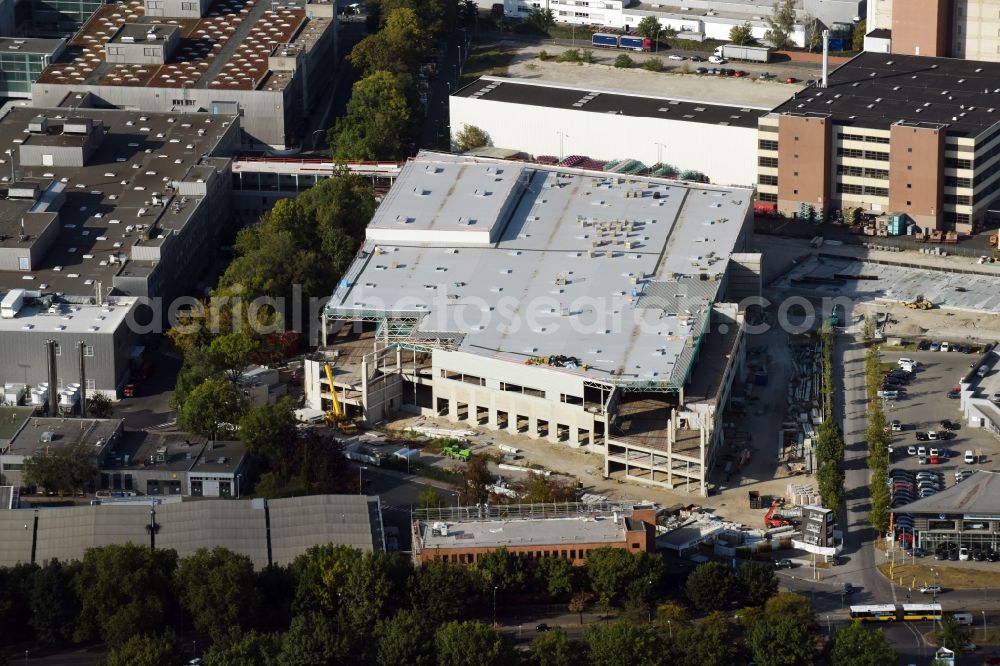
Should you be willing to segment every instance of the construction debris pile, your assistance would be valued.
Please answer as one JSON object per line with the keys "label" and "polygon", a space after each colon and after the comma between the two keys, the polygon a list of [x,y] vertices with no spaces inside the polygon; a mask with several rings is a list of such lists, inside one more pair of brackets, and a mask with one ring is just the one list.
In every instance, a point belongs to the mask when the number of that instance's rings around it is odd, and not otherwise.
{"label": "construction debris pile", "polygon": [[582,368],[585,370],[590,367],[580,362],[579,358],[570,356],[558,355],[550,356],[535,356],[528,358],[525,362],[526,365],[540,365],[556,367],[564,367],[570,369]]}
{"label": "construction debris pile", "polygon": [[789,341],[792,365],[786,397],[788,407],[778,435],[778,458],[787,462],[792,473],[810,473],[814,470],[813,449],[816,428],[822,421],[820,402],[822,371],[821,343],[818,337],[809,336],[790,336]]}

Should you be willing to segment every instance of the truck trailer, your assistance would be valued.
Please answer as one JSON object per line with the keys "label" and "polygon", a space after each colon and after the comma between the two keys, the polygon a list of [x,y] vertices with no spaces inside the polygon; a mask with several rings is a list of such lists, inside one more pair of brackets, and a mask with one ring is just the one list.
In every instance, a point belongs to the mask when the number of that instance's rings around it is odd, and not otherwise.
{"label": "truck trailer", "polygon": [[599,33],[592,34],[592,45],[596,47],[607,48],[618,48],[618,36],[616,35]]}
{"label": "truck trailer", "polygon": [[625,49],[639,51],[652,51],[652,39],[636,36],[628,36],[624,35],[619,38],[619,47]]}
{"label": "truck trailer", "polygon": [[726,44],[716,48],[714,54],[715,56],[726,59],[744,61],[766,63],[770,61],[770,54],[771,50],[767,47],[749,46],[743,46],[732,44]]}

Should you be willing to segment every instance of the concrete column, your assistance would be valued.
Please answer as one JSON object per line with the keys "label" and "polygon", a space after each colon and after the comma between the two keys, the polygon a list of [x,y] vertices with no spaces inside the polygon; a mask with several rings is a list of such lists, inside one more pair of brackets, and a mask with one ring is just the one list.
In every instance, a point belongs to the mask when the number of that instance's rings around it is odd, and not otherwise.
{"label": "concrete column", "polygon": [[453,398],[449,398],[448,401],[449,408],[448,409],[448,419],[453,422],[458,422],[458,415],[457,400]]}
{"label": "concrete column", "polygon": [[492,408],[488,408],[488,420],[487,427],[492,430],[498,430],[499,428],[498,423],[497,410]]}
{"label": "concrete column", "polygon": [[530,437],[534,438],[538,438],[538,421],[537,417],[533,416],[528,416],[528,433]]}
{"label": "concrete column", "polygon": [[512,434],[518,434],[517,430],[518,414],[513,411],[508,411],[508,416],[507,431]]}
{"label": "concrete column", "polygon": [[552,443],[560,443],[558,437],[558,432],[560,424],[554,421],[550,420],[549,423],[548,436],[547,434],[546,440]]}

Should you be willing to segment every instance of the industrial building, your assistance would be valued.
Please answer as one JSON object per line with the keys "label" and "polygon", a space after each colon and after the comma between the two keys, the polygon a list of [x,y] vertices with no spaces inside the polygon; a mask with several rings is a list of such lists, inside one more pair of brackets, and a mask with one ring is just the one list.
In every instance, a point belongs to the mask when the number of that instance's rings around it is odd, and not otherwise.
{"label": "industrial building", "polygon": [[[672,164],[680,172],[690,170],[702,173],[713,183],[752,186],[756,181],[757,128],[759,120],[772,108],[724,104],[688,99],[644,95],[532,81],[488,76],[480,78],[452,94],[449,106],[452,140],[467,124],[486,131],[495,146],[523,151],[533,155],[557,155],[560,159],[573,154],[585,155],[596,160],[634,159],[653,166]],[[515,119],[531,119],[524,123]]]}
{"label": "industrial building", "polygon": [[605,473],[664,487],[707,493],[707,478],[722,442],[721,419],[734,379],[743,373],[745,343],[740,299],[760,294],[760,254],[749,253],[751,190],[686,184],[675,181],[499,160],[424,153],[407,163],[367,228],[366,240],[323,312],[323,349],[305,364],[306,405],[326,411],[332,402],[323,364],[330,362],[338,398],[351,412],[374,424],[398,412],[419,413],[591,450],[603,456]]}
{"label": "industrial building", "polygon": [[313,546],[332,544],[349,546],[365,552],[385,551],[385,541],[379,498],[360,495],[315,495],[281,499],[171,501],[167,498],[126,500],[108,504],[38,509],[0,510],[0,567],[24,563],[43,565],[56,558],[64,562],[81,559],[88,548],[128,543],[159,549],[173,549],[183,558],[202,548],[223,547],[250,558],[255,567],[286,566]]}
{"label": "industrial building", "polygon": [[1000,62],[1000,0],[868,0],[867,11],[865,49],[897,54],[955,58]]}
{"label": "industrial building", "polygon": [[133,0],[101,6],[70,41],[65,54],[43,72],[31,89],[35,106],[83,105],[67,101],[73,94],[90,93],[94,106],[112,106],[141,111],[204,112],[241,117],[239,144],[248,149],[281,149],[300,145],[305,120],[326,87],[336,52],[336,16],[333,3],[327,1],[274,3],[270,0],[219,0],[215,3],[172,0]]}
{"label": "industrial building", "polygon": [[24,412],[24,408],[0,407],[0,420],[14,424],[20,419],[20,426],[6,437],[0,438],[0,485],[23,486],[21,475],[25,460],[41,453],[49,454],[55,448],[84,444],[92,453],[99,472],[88,490],[109,497],[113,494],[145,495],[150,496],[241,497],[240,485],[247,473],[248,460],[245,446],[239,441],[211,441],[188,434],[174,434],[124,430],[124,421],[112,419],[72,419],[43,417]]}
{"label": "industrial building", "polygon": [[961,482],[931,496],[917,500],[910,504],[899,507],[894,513],[912,516],[913,545],[932,551],[945,544],[953,544],[957,547],[1000,550],[1000,473],[993,471],[977,470],[973,474]]}
{"label": "industrial building", "polygon": [[996,154],[1000,141],[1000,103],[993,107],[995,91],[1000,90],[1000,65],[986,62],[864,52],[830,73],[826,87],[819,83],[804,90],[759,120],[758,200],[775,204],[782,214],[803,217],[824,217],[841,208],[855,207],[872,214],[902,214],[914,222],[918,230],[954,230],[963,234],[980,230],[993,200],[1000,171]]}
{"label": "industrial building", "polygon": [[979,365],[972,369],[959,385],[961,392],[960,396],[963,418],[968,426],[984,428],[1000,437],[1000,352],[995,348],[984,356]]}
{"label": "industrial building", "polygon": [[[557,22],[620,29],[635,29],[645,16],[656,16],[662,27],[675,30],[680,38],[700,41],[708,39],[728,41],[731,29],[735,26],[749,24],[755,39],[763,41],[768,28],[766,19],[773,14],[773,3],[766,0],[687,0],[672,3],[646,2],[626,0],[607,0],[600,2],[569,0],[543,0],[539,2],[520,0],[503,0],[505,16],[523,18],[536,8],[549,9]],[[813,18],[829,28],[839,23],[851,26],[864,16],[864,0],[797,0],[795,8],[797,20],[788,38],[795,46],[804,47],[806,36],[806,23]],[[484,0],[479,0],[479,6],[489,10],[494,3]]]}
{"label": "industrial building", "polygon": [[481,555],[501,549],[522,557],[533,559],[556,557],[570,560],[575,566],[584,565],[590,552],[599,548],[618,548],[634,553],[655,551],[656,523],[656,507],[621,502],[600,504],[566,503],[504,506],[500,507],[453,507],[420,511],[412,524],[413,559],[418,564],[437,560],[473,565]]}

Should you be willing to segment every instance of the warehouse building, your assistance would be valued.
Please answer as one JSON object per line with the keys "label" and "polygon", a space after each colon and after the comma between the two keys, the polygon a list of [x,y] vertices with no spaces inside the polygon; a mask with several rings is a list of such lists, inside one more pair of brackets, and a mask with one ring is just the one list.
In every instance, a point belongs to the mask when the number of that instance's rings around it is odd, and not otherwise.
{"label": "warehouse building", "polygon": [[960,397],[963,416],[968,426],[984,428],[1000,437],[1000,352],[995,348],[984,356],[979,365],[968,374],[959,385],[961,392]]}
{"label": "warehouse building", "polygon": [[438,560],[463,564],[475,564],[481,555],[501,549],[528,559],[559,558],[567,559],[577,566],[584,565],[590,552],[599,548],[618,548],[634,553],[655,551],[656,523],[656,507],[622,502],[598,504],[568,503],[466,508],[456,507],[422,511],[413,522],[413,559],[418,564]]}
{"label": "warehouse building", "polygon": [[41,75],[42,71],[63,53],[67,42],[64,38],[52,39],[0,37],[0,97],[9,98],[31,98],[31,85]]}
{"label": "warehouse building", "polygon": [[865,50],[876,49],[897,54],[956,58],[1000,62],[1000,3],[996,0],[868,0],[867,11]]}
{"label": "warehouse building", "polygon": [[338,398],[352,412],[375,424],[398,412],[420,413],[592,450],[604,458],[605,474],[703,494],[722,439],[721,419],[734,379],[743,373],[745,343],[739,299],[760,294],[760,255],[749,253],[751,191],[508,161],[424,153],[407,163],[368,226],[365,243],[324,310],[323,350],[305,364],[306,406],[327,410],[332,396],[323,365],[329,361]]}
{"label": "warehouse building", "polygon": [[964,234],[981,230],[993,200],[1000,171],[996,155],[1000,144],[1000,104],[991,107],[993,91],[1000,90],[1000,65],[982,62],[865,52],[830,73],[827,87],[812,85],[759,120],[758,200],[775,204],[782,214],[822,218],[841,208],[855,207],[872,214],[904,214],[921,230],[954,230]]}
{"label": "warehouse building", "polygon": [[[33,417],[26,417],[17,431],[0,449],[0,485],[23,486],[22,474],[25,461],[35,456],[49,455],[61,448],[83,446],[92,455],[95,466],[100,467],[106,464],[113,448],[124,432],[124,419],[72,419]],[[96,477],[88,491],[94,491],[98,481]],[[6,413],[11,408],[3,408]]]}
{"label": "warehouse building", "polygon": [[283,149],[300,145],[305,121],[327,85],[336,53],[336,16],[333,3],[327,1],[275,3],[270,0],[219,0],[213,4],[175,0],[131,0],[126,4],[104,4],[70,41],[64,56],[44,70],[31,90],[35,106],[63,105],[73,94],[90,93],[95,106],[111,106],[142,111],[204,112],[241,117],[240,143],[244,149]]}
{"label": "warehouse building", "polygon": [[217,500],[184,502],[159,499],[127,500],[114,504],[0,511],[0,567],[32,562],[41,566],[56,558],[64,562],[82,559],[88,548],[128,543],[159,549],[173,549],[183,558],[202,548],[223,547],[250,558],[255,567],[286,566],[313,546],[332,544],[349,546],[365,552],[385,551],[385,541],[379,498],[360,495],[316,495],[283,499]]}
{"label": "warehouse building", "polygon": [[[752,186],[756,179],[757,126],[760,118],[769,112],[771,108],[723,104],[678,98],[662,97],[489,76],[479,79],[457,91],[450,97],[450,123],[453,139],[467,125],[478,127],[488,134],[494,146],[519,150],[535,155],[558,155],[560,159],[573,154],[585,155],[596,160],[634,159],[653,166],[667,164],[677,167],[678,172],[690,170],[702,173],[713,183]],[[531,119],[523,123],[514,119]]]}
{"label": "warehouse building", "polygon": [[914,544],[931,552],[944,544],[953,544],[957,547],[1000,550],[1000,473],[993,471],[977,470],[972,476],[940,492],[899,508],[895,513],[911,515],[913,519]]}

